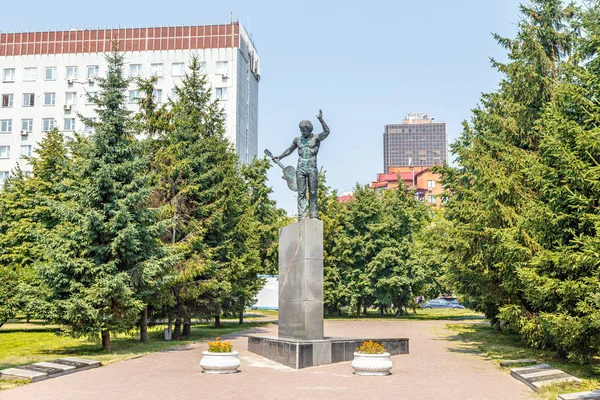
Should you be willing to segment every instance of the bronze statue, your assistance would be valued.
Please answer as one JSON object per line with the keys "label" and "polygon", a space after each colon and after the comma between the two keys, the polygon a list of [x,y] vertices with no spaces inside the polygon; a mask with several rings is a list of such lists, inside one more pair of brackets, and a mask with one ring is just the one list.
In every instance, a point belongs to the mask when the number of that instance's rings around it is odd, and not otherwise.
{"label": "bronze statue", "polygon": [[[306,200],[308,186],[309,197],[308,218],[317,218],[318,207],[317,202],[318,175],[317,164],[317,156],[320,146],[321,141],[327,138],[330,133],[329,128],[322,117],[322,112],[320,109],[317,117],[323,127],[323,132],[319,134],[312,134],[313,127],[310,121],[306,120],[301,121],[299,125],[301,136],[295,138],[291,146],[287,149],[278,157],[272,157],[273,161],[284,168],[279,162],[279,160],[291,154],[297,147],[299,157],[296,172],[296,183],[298,194],[298,212],[300,220],[306,218],[307,213]],[[284,180],[285,178],[285,168],[284,170]]]}

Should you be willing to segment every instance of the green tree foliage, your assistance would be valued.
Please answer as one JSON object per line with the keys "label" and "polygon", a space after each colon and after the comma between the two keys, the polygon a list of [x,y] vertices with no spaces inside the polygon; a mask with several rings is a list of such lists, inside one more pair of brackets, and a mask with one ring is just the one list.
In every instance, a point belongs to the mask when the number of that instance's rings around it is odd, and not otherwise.
{"label": "green tree foliage", "polygon": [[285,210],[277,208],[276,202],[269,197],[273,191],[267,184],[267,173],[272,165],[270,161],[265,158],[261,159],[255,158],[250,164],[242,165],[241,170],[242,175],[247,184],[249,200],[249,213],[254,216],[257,224],[255,234],[258,238],[261,266],[262,273],[273,275],[278,273],[278,229],[285,225],[289,222],[286,216]]}
{"label": "green tree foliage", "polygon": [[130,114],[126,107],[125,93],[129,84],[123,73],[124,56],[116,51],[106,56],[109,68],[106,78],[98,78],[99,88],[98,95],[89,99],[95,103],[99,122],[93,122],[84,118],[85,123],[96,130],[87,141],[79,141],[79,147],[75,146],[75,155],[69,184],[65,185],[64,200],[53,204],[55,214],[61,220],[48,237],[48,261],[44,276],[52,291],[52,299],[57,310],[54,319],[70,328],[74,335],[93,335],[101,332],[103,347],[110,352],[110,332],[130,329],[137,319],[145,303],[136,296],[136,286],[140,280],[146,280],[158,270],[156,258],[159,253],[158,229],[154,211],[147,207],[151,189],[148,184],[147,171],[148,161],[142,156],[140,144],[135,137]]}
{"label": "green tree foliage", "polygon": [[458,262],[448,269],[458,289],[472,298],[491,320],[504,322],[506,328],[521,333],[526,343],[533,346],[555,348],[558,355],[588,362],[600,349],[600,315],[598,263],[598,161],[600,157],[598,138],[598,56],[600,29],[598,4],[591,4],[583,14],[571,6],[564,8],[559,0],[537,0],[529,7],[522,7],[523,17],[515,40],[498,39],[509,51],[509,64],[494,64],[506,75],[496,93],[482,96],[482,107],[475,110],[473,119],[454,146],[460,168],[444,168],[444,183],[451,193],[447,206],[447,217],[453,224],[450,248]]}
{"label": "green tree foliage", "polygon": [[504,308],[503,316],[522,332],[526,341],[532,345],[557,347],[558,353],[579,361],[588,361],[600,351],[600,262],[597,255],[600,249],[598,200],[599,196],[600,169],[598,163],[600,159],[599,132],[598,128],[600,108],[597,103],[600,84],[600,59],[598,53],[600,38],[600,5],[596,3],[576,20],[582,33],[570,58],[561,64],[561,75],[551,99],[538,122],[542,134],[539,147],[539,155],[532,169],[538,177],[534,184],[539,196],[525,215],[525,229],[530,232],[536,247],[530,261],[519,266],[518,273],[527,302],[525,306]]}
{"label": "green tree foliage", "polygon": [[270,190],[265,184],[267,167],[266,160],[257,160],[251,165],[241,168],[236,153],[224,135],[224,117],[218,101],[212,100],[206,78],[200,71],[201,66],[197,57],[192,57],[188,72],[177,89],[166,114],[169,118],[169,129],[162,129],[149,147],[155,149],[153,164],[158,186],[155,196],[158,203],[164,205],[162,217],[171,221],[170,235],[162,238],[180,259],[176,266],[177,275],[171,287],[171,302],[161,312],[176,319],[175,336],[179,333],[179,325],[184,322],[184,334],[192,316],[205,318],[213,316],[218,326],[221,313],[226,312],[242,315],[244,308],[249,305],[262,285],[258,275],[272,269],[276,255],[272,230],[282,214],[268,198]]}
{"label": "green tree foliage", "polygon": [[409,262],[416,234],[421,230],[429,215],[426,207],[415,199],[414,192],[403,189],[379,193],[367,186],[356,185],[352,199],[344,203],[338,202],[336,193],[325,195],[321,216],[324,222],[324,229],[327,233],[325,241],[325,274],[324,287],[325,302],[328,312],[339,312],[342,306],[347,306],[358,315],[367,307],[377,306],[382,314],[387,310],[392,309],[398,314],[404,313],[413,298],[420,294],[415,291],[421,286],[426,274],[419,264]]}
{"label": "green tree foliage", "polygon": [[452,146],[459,168],[444,167],[443,184],[453,193],[446,205],[446,216],[456,226],[450,249],[455,252],[457,263],[449,270],[460,292],[469,295],[474,305],[493,321],[497,321],[499,308],[507,304],[522,305],[526,304],[517,270],[518,265],[529,260],[536,248],[529,233],[522,225],[525,211],[537,195],[534,183],[539,179],[529,167],[534,164],[542,132],[536,123],[552,96],[560,60],[570,48],[571,33],[564,23],[571,11],[563,9],[559,0],[535,0],[529,7],[521,6],[523,17],[518,26],[516,39],[496,38],[508,52],[508,63],[491,62],[504,76],[497,91],[482,96],[480,106],[475,110],[471,123],[465,123],[462,135]]}
{"label": "green tree foliage", "polygon": [[0,318],[0,323],[17,311],[36,317],[48,317],[52,305],[45,301],[48,291],[39,274],[37,268],[45,259],[43,240],[46,235],[57,223],[57,219],[51,214],[48,202],[52,200],[59,200],[61,191],[59,182],[64,178],[67,170],[67,154],[68,150],[65,139],[57,129],[46,133],[36,150],[36,156],[30,159],[33,175],[28,177],[17,167],[13,174],[5,183],[0,193],[0,267],[2,276],[6,275],[8,279],[1,279],[0,285],[4,285],[0,292],[6,294],[0,304],[4,318]]}

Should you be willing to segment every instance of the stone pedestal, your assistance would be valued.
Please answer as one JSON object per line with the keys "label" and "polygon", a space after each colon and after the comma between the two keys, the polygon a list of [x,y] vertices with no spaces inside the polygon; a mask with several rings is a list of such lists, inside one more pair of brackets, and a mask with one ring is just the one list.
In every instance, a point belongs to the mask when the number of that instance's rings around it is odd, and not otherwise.
{"label": "stone pedestal", "polygon": [[279,310],[278,337],[252,336],[248,337],[248,350],[254,353],[287,366],[298,369],[352,360],[357,347],[365,340],[372,340],[383,343],[387,352],[392,355],[409,354],[409,338],[324,338],[323,281],[323,223],[317,219],[304,219],[280,229],[279,248],[279,295],[278,300]]}
{"label": "stone pedestal", "polygon": [[280,229],[279,250],[279,314],[278,337],[283,338],[302,340],[320,340],[324,338],[323,307],[323,224],[320,220],[306,218]]}

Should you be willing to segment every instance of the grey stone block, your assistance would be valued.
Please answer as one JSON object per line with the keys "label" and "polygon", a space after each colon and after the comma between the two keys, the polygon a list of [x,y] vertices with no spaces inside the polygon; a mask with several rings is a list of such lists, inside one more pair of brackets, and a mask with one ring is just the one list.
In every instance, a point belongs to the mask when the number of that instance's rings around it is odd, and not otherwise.
{"label": "grey stone block", "polygon": [[501,361],[499,366],[506,367],[517,365],[521,365],[536,364],[538,360],[532,359],[519,359],[515,360],[509,360]]}
{"label": "grey stone block", "polygon": [[304,340],[314,340],[323,339],[323,244],[322,221],[314,219],[305,219],[289,225],[280,230],[279,247],[279,316],[278,333],[280,337]]}
{"label": "grey stone block", "polygon": [[356,347],[365,340],[371,340],[386,343],[394,343],[390,351],[390,355],[408,354],[408,338],[365,339],[328,338],[321,340],[301,340],[289,338],[254,336],[248,336],[248,350],[259,355],[292,368],[299,369],[314,366],[353,360]]}
{"label": "grey stone block", "polygon": [[512,376],[526,384],[536,392],[542,387],[556,383],[565,382],[581,382],[581,380],[562,371],[554,368],[546,364],[539,364],[528,367],[511,368],[511,376]]}
{"label": "grey stone block", "polygon": [[332,343],[327,341],[316,341],[312,343],[313,357],[313,366],[332,364]]}
{"label": "grey stone block", "polygon": [[46,372],[36,371],[27,369],[17,368],[7,368],[9,369],[0,370],[0,378],[5,379],[30,379],[34,382],[41,380],[46,379],[48,375]]}
{"label": "grey stone block", "polygon": [[303,219],[280,229],[279,254],[279,264],[305,259],[323,260],[323,222],[317,219]]}
{"label": "grey stone block", "polygon": [[561,400],[600,400],[600,390],[595,390],[597,391],[590,391],[573,393],[563,394],[559,394],[558,399]]}

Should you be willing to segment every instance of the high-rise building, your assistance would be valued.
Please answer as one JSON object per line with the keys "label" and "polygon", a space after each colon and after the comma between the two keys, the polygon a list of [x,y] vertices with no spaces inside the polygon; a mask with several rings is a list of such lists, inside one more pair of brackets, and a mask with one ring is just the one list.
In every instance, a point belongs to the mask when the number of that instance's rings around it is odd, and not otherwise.
{"label": "high-rise building", "polygon": [[389,166],[430,166],[443,163],[446,159],[447,155],[447,141],[446,124],[443,122],[436,122],[426,114],[420,113],[408,113],[401,124],[394,124],[386,125],[383,137],[384,157],[384,171],[388,171]]}
{"label": "high-rise building", "polygon": [[[154,99],[160,103],[174,96],[174,88],[185,74],[192,54],[198,56],[214,97],[219,100],[225,114],[226,133],[243,162],[249,162],[258,153],[258,83],[260,79],[259,57],[248,33],[238,21],[223,25],[104,29],[72,29],[68,31],[55,31],[0,34],[0,183],[18,163],[25,172],[30,168],[23,157],[32,155],[44,132],[55,127],[67,132],[85,132],[90,130],[78,119],[78,114],[91,118],[95,118],[94,105],[89,103],[87,94],[94,94],[99,88],[94,78],[105,75],[108,67],[104,55],[110,51],[115,40],[125,52],[125,73],[130,77],[158,77]],[[137,110],[136,99],[142,95],[133,82],[128,91],[128,107],[133,111]]]}

